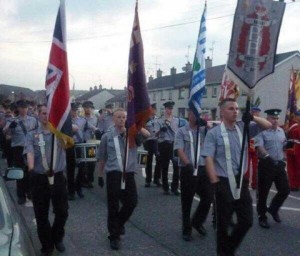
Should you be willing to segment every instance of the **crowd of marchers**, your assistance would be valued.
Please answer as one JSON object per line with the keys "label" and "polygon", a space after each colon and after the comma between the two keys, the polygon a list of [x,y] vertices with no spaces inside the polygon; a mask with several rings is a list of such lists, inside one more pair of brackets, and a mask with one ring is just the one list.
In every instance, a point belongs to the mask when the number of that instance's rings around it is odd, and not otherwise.
{"label": "crowd of marchers", "polygon": [[[160,187],[164,196],[180,196],[182,215],[182,239],[188,242],[192,240],[192,229],[196,230],[202,236],[206,236],[205,221],[211,208],[213,212],[216,236],[216,249],[217,255],[227,256],[234,255],[253,223],[252,199],[248,188],[257,189],[257,216],[259,225],[263,228],[270,228],[269,215],[278,224],[282,221],[279,211],[291,190],[298,191],[300,186],[300,112],[295,113],[294,122],[284,129],[279,126],[280,109],[266,109],[266,118],[260,117],[260,109],[256,107],[241,115],[237,102],[232,99],[225,99],[219,105],[221,123],[212,125],[189,108],[187,120],[173,115],[173,108],[175,103],[171,101],[164,103],[165,110],[162,116],[157,117],[155,104],[151,105],[153,114],[136,136],[134,146],[128,147],[128,139],[126,125],[127,114],[125,110],[108,104],[95,115],[92,101],[82,103],[83,113],[79,111],[79,104],[71,103],[72,134],[75,143],[73,147],[65,149],[60,140],[55,139],[48,126],[48,110],[46,105],[34,106],[24,100],[20,100],[15,103],[3,102],[0,110],[1,148],[8,167],[21,167],[24,172],[24,178],[17,181],[17,192],[18,204],[24,205],[28,200],[32,200],[37,226],[37,231],[41,246],[41,255],[51,255],[55,249],[61,253],[66,250],[63,240],[65,232],[65,225],[68,218],[68,200],[84,199],[83,188],[93,189],[95,176],[101,188],[106,187],[108,216],[107,220],[110,248],[118,251],[121,247],[120,237],[126,233],[125,225],[136,207],[138,198],[135,175],[139,167],[140,154],[148,155],[145,165],[145,189],[154,186]],[[268,206],[267,201],[270,189],[274,182],[277,192]],[[191,214],[193,199],[196,193],[201,199],[195,211]],[[52,224],[49,220],[49,211],[51,201],[55,217]],[[244,126],[248,135],[243,149]],[[172,160],[172,172],[170,185],[169,164]],[[53,162],[53,147],[56,153]]]}

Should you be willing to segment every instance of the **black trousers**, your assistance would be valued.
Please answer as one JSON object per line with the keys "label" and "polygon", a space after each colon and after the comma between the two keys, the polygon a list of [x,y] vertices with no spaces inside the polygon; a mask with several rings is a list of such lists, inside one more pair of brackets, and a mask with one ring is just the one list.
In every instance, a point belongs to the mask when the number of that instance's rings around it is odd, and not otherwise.
{"label": "black trousers", "polygon": [[[241,194],[240,199],[236,200],[233,197],[230,189],[229,182],[228,178],[219,177],[220,181],[215,188],[215,201],[216,215],[217,237],[217,251],[218,255],[230,255],[234,253],[242,241],[248,231],[251,227],[253,223],[253,218],[252,199],[248,187],[249,183],[248,180],[243,179],[243,184],[241,190]],[[237,222],[230,233],[229,231],[230,223],[232,219],[233,213],[235,213],[237,217]]]}
{"label": "black trousers", "polygon": [[96,163],[94,162],[87,162],[85,163],[86,173],[86,181],[89,183],[93,183],[94,181],[94,174]]}
{"label": "black trousers", "polygon": [[11,145],[11,140],[9,139],[8,141],[6,138],[3,144],[3,152],[4,156],[2,157],[5,157],[7,161],[7,166],[9,167],[13,167],[13,153]]}
{"label": "black trousers", "polygon": [[24,176],[23,179],[19,180],[17,180],[17,194],[18,198],[25,199],[27,194],[30,198],[31,197],[30,184],[28,172],[28,168],[25,164],[23,153],[23,151],[24,147],[18,146],[16,147],[12,147],[13,157],[13,166],[22,168],[24,172]]}
{"label": "black trousers", "polygon": [[155,154],[156,158],[156,163],[154,173],[154,181],[159,181],[161,177],[161,173],[160,164],[158,156],[158,145],[157,140],[149,140],[144,143],[144,149],[148,151],[147,161],[146,166],[145,173],[146,171],[146,183],[151,183],[152,181],[152,167],[153,157]]}
{"label": "black trousers", "polygon": [[[121,186],[122,174],[120,171],[113,171],[106,174],[107,190],[108,217],[108,230],[110,234],[109,239],[120,239],[120,230],[131,216],[137,204],[137,190],[134,175],[134,173],[125,173],[125,190],[121,190]],[[120,207],[120,203],[123,205]]]}
{"label": "black trousers", "polygon": [[[62,172],[59,172],[54,175],[54,185],[50,186],[48,182],[48,178],[46,175],[34,173],[31,176],[33,187],[33,203],[35,216],[37,223],[37,228],[38,236],[40,240],[42,247],[42,251],[50,251],[53,247],[54,243],[58,243],[62,241],[64,236],[65,231],[64,229],[66,221],[68,217],[68,204],[67,197],[66,180]],[[52,227],[49,221],[49,214],[50,200],[52,201],[53,210],[55,217]]]}
{"label": "black trousers", "polygon": [[[192,172],[186,170],[186,168],[182,167],[180,169],[180,181],[181,195],[182,217],[182,230],[183,234],[191,234],[192,230],[192,224],[194,227],[198,227],[204,223],[206,219],[210,209],[211,204],[213,201],[213,191],[212,186],[205,172],[205,167],[201,166],[198,170],[198,175],[194,177]],[[200,201],[193,215],[192,220],[190,218],[193,199],[196,193],[200,197]]]}
{"label": "black trousers", "polygon": [[75,192],[75,171],[76,165],[75,156],[74,145],[73,147],[66,149],[66,160],[67,178],[67,183],[68,191],[70,194],[74,194]]}
{"label": "black trousers", "polygon": [[165,191],[169,191],[168,174],[169,164],[170,160],[172,161],[173,165],[173,174],[172,178],[171,189],[172,191],[176,191],[178,189],[179,185],[179,169],[177,161],[174,160],[173,151],[173,143],[165,142],[160,142],[162,143],[158,143],[159,156],[159,160],[161,168],[162,178],[162,182],[163,190]]}
{"label": "black trousers", "polygon": [[267,200],[269,192],[273,182],[274,182],[275,186],[278,191],[272,200],[269,208],[272,213],[277,213],[279,209],[282,205],[289,194],[290,190],[287,175],[285,169],[285,162],[279,161],[277,165],[272,165],[267,161],[260,159],[258,165],[258,182],[257,193],[258,191],[257,198],[257,212],[260,219],[262,220],[266,219],[267,205]]}

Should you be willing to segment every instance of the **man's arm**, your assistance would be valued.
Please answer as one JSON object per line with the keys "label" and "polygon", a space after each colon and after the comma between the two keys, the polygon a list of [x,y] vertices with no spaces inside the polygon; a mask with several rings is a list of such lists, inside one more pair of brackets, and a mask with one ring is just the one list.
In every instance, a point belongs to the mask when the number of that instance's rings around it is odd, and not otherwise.
{"label": "man's arm", "polygon": [[207,156],[205,159],[206,171],[210,181],[213,184],[219,182],[219,179],[217,175],[215,170],[213,157]]}
{"label": "man's arm", "polygon": [[265,129],[269,129],[273,126],[272,125],[269,121],[264,118],[255,116],[253,116],[253,121],[261,128],[265,130]]}
{"label": "man's arm", "polygon": [[104,171],[105,161],[104,160],[100,160],[99,163],[99,177],[103,177],[104,175]]}
{"label": "man's arm", "polygon": [[27,155],[28,170],[28,171],[32,171],[34,168],[34,154],[32,152],[28,152]]}
{"label": "man's arm", "polygon": [[179,148],[178,150],[177,148],[177,152],[180,159],[184,164],[185,165],[191,164],[190,160],[188,158],[185,153],[183,149]]}

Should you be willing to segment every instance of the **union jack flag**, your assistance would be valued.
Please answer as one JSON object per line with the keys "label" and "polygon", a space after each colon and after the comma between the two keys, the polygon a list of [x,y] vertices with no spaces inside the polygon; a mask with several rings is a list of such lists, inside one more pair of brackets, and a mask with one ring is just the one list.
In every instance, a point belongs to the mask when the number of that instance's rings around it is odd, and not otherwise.
{"label": "union jack flag", "polygon": [[68,66],[66,44],[66,32],[65,9],[65,1],[61,0],[56,20],[53,37],[46,77],[46,90],[48,114],[49,129],[55,134],[57,138],[63,141],[65,147],[68,148],[74,144],[72,137],[72,126],[70,112],[70,94],[69,89]]}

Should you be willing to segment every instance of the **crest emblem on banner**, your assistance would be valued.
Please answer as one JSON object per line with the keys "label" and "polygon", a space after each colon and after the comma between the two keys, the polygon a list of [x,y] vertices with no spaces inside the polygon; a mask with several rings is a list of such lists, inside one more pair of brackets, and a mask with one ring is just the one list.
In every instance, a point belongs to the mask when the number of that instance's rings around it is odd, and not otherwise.
{"label": "crest emblem on banner", "polygon": [[247,0],[239,0],[235,15],[230,47],[229,58],[227,67],[250,89],[254,88],[257,82],[274,71],[274,58],[276,53],[277,41],[285,7],[284,3],[271,0],[255,0],[250,4],[246,5]]}

